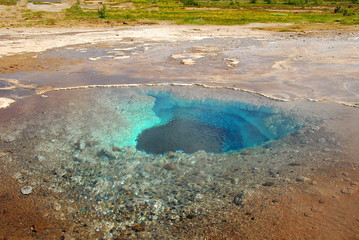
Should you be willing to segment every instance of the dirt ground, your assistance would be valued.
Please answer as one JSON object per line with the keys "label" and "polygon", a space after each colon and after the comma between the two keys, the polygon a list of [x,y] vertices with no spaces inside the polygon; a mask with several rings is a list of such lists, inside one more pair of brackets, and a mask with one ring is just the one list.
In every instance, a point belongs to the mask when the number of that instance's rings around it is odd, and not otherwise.
{"label": "dirt ground", "polygon": [[[216,212],[204,219],[194,219],[190,217],[175,227],[164,231],[170,231],[181,239],[338,239],[359,240],[359,160],[354,141],[349,151],[353,159],[338,159],[339,165],[315,171],[309,181],[305,180],[295,182],[288,188],[264,188],[262,194],[253,196],[240,208],[232,204],[220,214]],[[56,70],[65,65],[75,65],[82,61],[69,58],[36,58],[44,51],[63,47],[113,43],[119,40],[146,42],[154,40],[168,42],[193,42],[209,38],[261,38],[269,40],[278,38],[287,39],[311,39],[314,43],[319,38],[335,39],[344,43],[350,39],[354,41],[358,38],[358,27],[344,30],[309,31],[303,34],[266,32],[252,29],[265,27],[274,28],[281,26],[277,24],[253,24],[246,26],[175,26],[171,25],[123,27],[119,28],[72,28],[38,29],[16,28],[0,29],[0,76],[20,72]],[[0,166],[0,240],[35,239],[88,239],[85,233],[81,234],[79,223],[72,219],[59,218],[53,214],[53,206],[43,198],[43,192],[25,195],[20,192],[21,184],[12,176],[18,166],[9,164]],[[356,63],[359,59],[359,49],[354,47],[346,54],[352,54],[350,59],[343,57],[338,60],[345,71],[345,67]],[[112,239],[125,239],[146,238],[140,235],[144,226],[128,226],[131,235],[120,236]],[[276,97],[278,92],[272,92],[263,86],[253,88],[253,91]],[[358,92],[355,87],[351,90],[357,95],[347,101],[343,98],[339,98],[338,102],[349,102],[353,105],[359,104]],[[38,86],[19,81],[17,85],[27,89],[36,90]],[[348,78],[357,85],[359,78],[352,71]],[[251,84],[237,83],[245,89],[251,89]],[[296,90],[300,98],[309,98],[309,96]],[[10,153],[5,149],[0,149],[1,157]],[[297,47],[295,44],[292,49],[283,52],[284,56]],[[356,124],[352,123],[353,132],[357,133]],[[11,110],[9,114],[1,117],[11,119]],[[329,96],[335,100],[335,93],[330,92]],[[94,235],[92,239],[106,239]],[[318,57],[318,62],[326,58]],[[349,138],[359,140],[354,135]],[[280,62],[285,69],[286,63]],[[338,92],[338,96],[346,95]],[[353,112],[358,109],[353,107]],[[288,77],[292,73],[286,73]]]}

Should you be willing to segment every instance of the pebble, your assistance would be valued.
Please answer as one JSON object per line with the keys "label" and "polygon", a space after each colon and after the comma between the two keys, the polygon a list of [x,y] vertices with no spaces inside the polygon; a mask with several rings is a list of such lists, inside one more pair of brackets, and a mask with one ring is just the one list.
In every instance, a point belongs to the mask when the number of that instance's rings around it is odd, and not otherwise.
{"label": "pebble", "polygon": [[166,164],[162,167],[165,169],[169,171],[174,170],[176,170],[177,166],[175,164],[169,163],[167,164]]}
{"label": "pebble", "polygon": [[251,151],[247,150],[243,150],[239,153],[242,155],[250,155],[253,153]]}
{"label": "pebble", "polygon": [[246,195],[248,195],[248,192],[246,191],[241,191],[240,193],[235,196],[232,202],[236,205],[238,206],[242,206],[243,205],[245,201]]}
{"label": "pebble", "polygon": [[358,182],[353,181],[349,183],[351,184],[350,185],[354,186],[358,185]]}
{"label": "pebble", "polygon": [[189,59],[182,59],[180,63],[186,65],[194,65],[196,63],[193,59],[187,58]]}
{"label": "pebble", "polygon": [[287,164],[290,166],[301,166],[301,164],[296,162],[292,162],[292,163]]}
{"label": "pebble", "polygon": [[116,159],[116,156],[109,151],[105,149],[103,149],[96,154],[100,157],[106,157],[113,160]]}
{"label": "pebble", "polygon": [[345,188],[341,190],[341,193],[344,194],[350,194],[350,190],[347,188]]}
{"label": "pebble", "polygon": [[145,229],[145,228],[144,224],[141,223],[137,224],[132,225],[132,227],[131,227],[134,231],[138,232],[146,230]]}
{"label": "pebble", "polygon": [[306,177],[302,176],[295,179],[297,180],[295,181],[300,182],[304,182],[311,181],[309,180],[311,179]]}
{"label": "pebble", "polygon": [[32,188],[31,186],[24,186],[26,187],[22,187],[21,190],[20,190],[23,195],[27,195],[31,194],[33,189]]}
{"label": "pebble", "polygon": [[276,183],[272,182],[269,181],[264,183],[261,185],[268,187],[274,186],[275,184]]}
{"label": "pebble", "polygon": [[320,130],[320,127],[318,126],[313,126],[312,125],[311,130],[316,131]]}
{"label": "pebble", "polygon": [[312,180],[310,184],[313,185],[317,185],[317,181],[313,180],[313,182]]}

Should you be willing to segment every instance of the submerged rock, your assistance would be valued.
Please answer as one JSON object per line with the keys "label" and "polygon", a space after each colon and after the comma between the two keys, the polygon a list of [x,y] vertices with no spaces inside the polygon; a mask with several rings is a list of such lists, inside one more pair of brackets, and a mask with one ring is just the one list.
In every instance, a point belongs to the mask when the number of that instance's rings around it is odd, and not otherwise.
{"label": "submerged rock", "polygon": [[103,149],[101,150],[97,153],[98,158],[99,157],[103,157],[107,158],[111,160],[113,160],[117,159],[115,155],[111,152],[109,150]]}
{"label": "submerged rock", "polygon": [[232,201],[235,205],[239,206],[243,206],[248,200],[248,199],[253,193],[253,191],[244,190],[242,191],[234,197],[233,201]]}

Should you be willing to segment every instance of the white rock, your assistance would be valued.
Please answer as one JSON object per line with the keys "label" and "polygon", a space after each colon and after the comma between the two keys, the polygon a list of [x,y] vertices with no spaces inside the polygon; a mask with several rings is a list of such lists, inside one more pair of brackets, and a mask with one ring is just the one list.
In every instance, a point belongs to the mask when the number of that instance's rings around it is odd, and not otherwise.
{"label": "white rock", "polygon": [[33,190],[31,186],[26,186],[22,188],[21,189],[21,193],[25,195],[28,195],[32,193],[32,189]]}
{"label": "white rock", "polygon": [[188,65],[194,65],[196,63],[193,59],[187,58],[189,59],[183,59],[181,60],[181,64]]}

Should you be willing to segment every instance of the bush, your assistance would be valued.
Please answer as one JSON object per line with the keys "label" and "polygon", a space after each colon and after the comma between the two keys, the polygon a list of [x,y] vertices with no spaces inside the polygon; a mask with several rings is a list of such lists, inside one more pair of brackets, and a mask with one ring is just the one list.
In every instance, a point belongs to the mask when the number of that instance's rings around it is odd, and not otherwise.
{"label": "bush", "polygon": [[344,9],[343,14],[343,16],[351,16],[355,15],[355,12],[353,11],[347,10],[349,9]]}
{"label": "bush", "polygon": [[290,5],[302,5],[305,3],[301,0],[287,0],[287,4]]}
{"label": "bush", "polygon": [[182,2],[184,6],[199,6],[198,2],[197,2],[194,0],[181,0],[181,2]]}
{"label": "bush", "polygon": [[338,6],[334,9],[334,13],[342,13],[344,10],[345,9],[340,6]]}
{"label": "bush", "polygon": [[66,8],[66,13],[69,15],[79,15],[83,14],[83,10],[80,6],[80,4],[79,0],[77,0],[77,2],[69,8],[67,10]]}
{"label": "bush", "polygon": [[97,13],[100,19],[101,18],[106,18],[107,16],[106,10],[106,6],[104,4],[102,7],[98,9]]}

